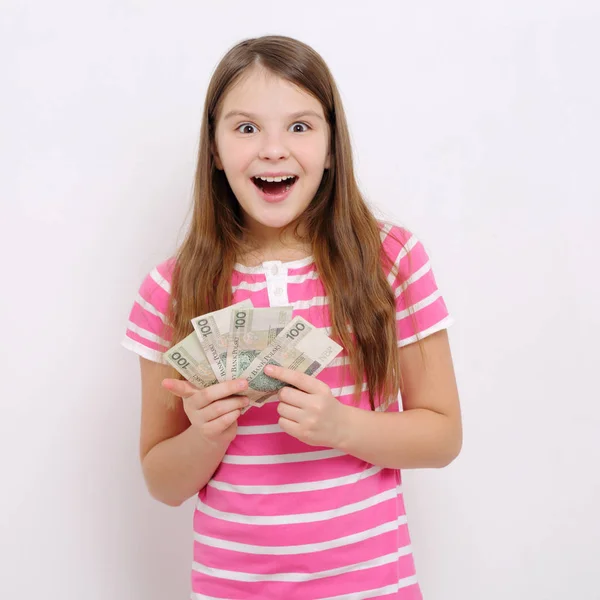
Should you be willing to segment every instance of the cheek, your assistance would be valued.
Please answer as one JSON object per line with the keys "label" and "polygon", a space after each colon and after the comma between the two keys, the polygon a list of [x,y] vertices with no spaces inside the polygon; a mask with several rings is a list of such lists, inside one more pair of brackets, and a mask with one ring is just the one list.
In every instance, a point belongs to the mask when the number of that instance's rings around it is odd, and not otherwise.
{"label": "cheek", "polygon": [[243,144],[234,138],[226,136],[222,136],[217,139],[216,145],[219,157],[224,168],[228,176],[236,177],[246,170],[252,159],[252,150],[251,145],[245,139]]}
{"label": "cheek", "polygon": [[315,140],[311,143],[308,143],[297,148],[296,156],[306,171],[315,175],[320,175],[322,171],[326,166],[327,150],[327,144],[322,140]]}

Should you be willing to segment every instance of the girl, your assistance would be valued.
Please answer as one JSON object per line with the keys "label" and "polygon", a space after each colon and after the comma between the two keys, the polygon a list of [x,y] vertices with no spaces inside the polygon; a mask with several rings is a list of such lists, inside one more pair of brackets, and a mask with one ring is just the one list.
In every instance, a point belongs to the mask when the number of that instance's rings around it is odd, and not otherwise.
{"label": "girl", "polygon": [[[412,600],[420,598],[402,493],[400,469],[447,466],[459,453],[462,439],[459,403],[446,329],[451,321],[422,244],[406,229],[376,220],[361,196],[355,180],[348,130],[337,87],[323,59],[307,45],[286,37],[272,36],[246,40],[231,49],[220,62],[210,83],[204,108],[190,231],[175,257],[157,266],[143,282],[131,314],[124,345],[140,355],[142,387],[141,462],[150,494],[173,507],[195,494],[192,599],[256,599],[392,598]],[[193,331],[190,319],[246,299],[257,307],[293,305],[294,312],[324,330],[345,349],[317,378],[278,367],[267,373],[289,385],[264,406],[243,413],[245,380],[226,381],[198,391],[162,361],[163,352]]]}

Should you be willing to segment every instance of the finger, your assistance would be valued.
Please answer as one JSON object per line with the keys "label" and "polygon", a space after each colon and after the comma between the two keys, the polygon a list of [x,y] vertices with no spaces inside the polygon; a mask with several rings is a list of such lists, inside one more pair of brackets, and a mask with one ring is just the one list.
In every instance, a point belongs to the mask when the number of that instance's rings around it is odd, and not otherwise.
{"label": "finger", "polygon": [[309,398],[309,394],[300,390],[286,386],[280,390],[278,394],[279,402],[295,407],[304,408],[307,404]]}
{"label": "finger", "polygon": [[249,400],[247,397],[239,396],[229,398],[212,402],[212,403],[202,409],[202,414],[203,420],[207,423],[218,419],[224,415],[241,409],[249,404]]}
{"label": "finger", "polygon": [[279,402],[277,409],[278,414],[282,417],[290,421],[294,422],[299,423],[303,413],[302,409],[298,408],[298,407],[283,403],[284,402]]}
{"label": "finger", "polygon": [[198,399],[197,408],[201,408],[219,399],[229,397],[241,392],[249,387],[246,379],[237,379],[216,384],[200,390],[186,381],[174,379],[166,379],[162,381],[163,387],[179,397],[186,399],[199,392]]}
{"label": "finger", "polygon": [[289,384],[307,393],[317,393],[322,391],[322,383],[314,377],[301,372],[274,365],[268,365],[264,367],[264,372],[269,376]]}
{"label": "finger", "polygon": [[186,381],[174,379],[164,379],[162,382],[162,386],[169,391],[175,395],[184,399],[188,398],[199,391],[198,389]]}
{"label": "finger", "polygon": [[239,394],[248,388],[248,381],[244,379],[234,379],[236,380],[226,381],[215,384],[203,389],[203,407],[217,400],[233,396]]}
{"label": "finger", "polygon": [[205,424],[204,428],[206,435],[219,435],[231,426],[239,417],[242,412],[238,409],[227,413],[218,418],[211,421]]}
{"label": "finger", "polygon": [[300,426],[297,422],[289,420],[283,417],[281,417],[278,422],[279,425],[283,431],[296,438],[300,439]]}

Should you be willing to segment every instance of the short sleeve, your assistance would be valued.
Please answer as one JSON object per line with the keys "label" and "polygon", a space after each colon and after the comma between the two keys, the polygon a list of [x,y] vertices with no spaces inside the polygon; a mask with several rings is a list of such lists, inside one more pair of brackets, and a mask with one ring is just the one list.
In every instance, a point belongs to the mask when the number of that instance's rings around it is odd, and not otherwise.
{"label": "short sleeve", "polygon": [[171,290],[171,280],[174,258],[157,266],[146,276],[141,285],[130,312],[125,335],[122,341],[122,346],[149,360],[165,364],[163,353],[169,348],[172,337],[172,329],[167,324],[166,316]]}
{"label": "short sleeve", "polygon": [[393,263],[393,267],[387,267],[386,274],[396,297],[396,317],[398,346],[402,347],[449,327],[454,321],[447,308],[445,301],[437,284],[427,251],[419,239],[407,229],[385,222],[381,228],[382,247]]}

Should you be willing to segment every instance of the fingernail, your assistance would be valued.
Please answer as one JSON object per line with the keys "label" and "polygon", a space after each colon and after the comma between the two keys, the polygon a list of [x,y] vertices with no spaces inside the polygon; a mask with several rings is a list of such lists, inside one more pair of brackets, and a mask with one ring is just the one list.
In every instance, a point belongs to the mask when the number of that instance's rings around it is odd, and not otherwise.
{"label": "fingernail", "polygon": [[238,384],[237,386],[240,390],[245,388],[247,383],[247,381],[245,380],[241,380]]}
{"label": "fingernail", "polygon": [[274,368],[272,365],[268,365],[264,367],[264,372],[268,374],[274,372]]}

